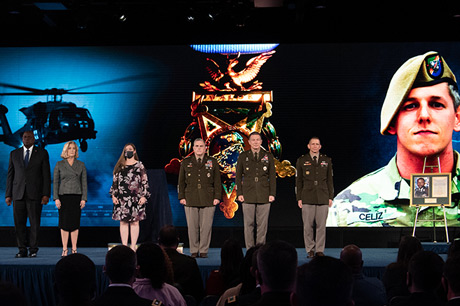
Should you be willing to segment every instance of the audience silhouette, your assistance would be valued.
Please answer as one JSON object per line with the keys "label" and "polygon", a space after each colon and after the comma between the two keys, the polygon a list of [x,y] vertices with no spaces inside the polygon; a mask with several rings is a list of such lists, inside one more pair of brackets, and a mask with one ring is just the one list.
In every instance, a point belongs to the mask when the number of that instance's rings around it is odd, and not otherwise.
{"label": "audience silhouette", "polygon": [[110,281],[110,285],[103,294],[96,299],[94,305],[97,306],[123,306],[133,305],[144,306],[151,305],[153,301],[139,297],[135,292],[132,287],[137,270],[136,254],[130,247],[122,245],[118,245],[109,250],[106,255],[104,270]]}
{"label": "audience silhouette", "polygon": [[344,247],[340,254],[340,258],[345,264],[351,268],[353,276],[353,289],[352,296],[355,306],[382,306],[387,304],[387,300],[385,288],[381,280],[376,277],[368,277],[363,274],[363,262],[361,249],[357,246],[352,244]]}
{"label": "audience silhouette", "polygon": [[55,288],[58,300],[58,306],[80,306],[91,305],[92,301],[96,294],[96,270],[95,265],[89,257],[80,253],[76,253],[64,257],[58,261],[55,267]]}
{"label": "audience silhouette", "polygon": [[295,292],[291,297],[291,302],[293,306],[350,306],[354,305],[352,297],[353,279],[351,269],[345,263],[338,259],[328,256],[316,256],[311,261],[300,266],[297,271],[296,286]]}

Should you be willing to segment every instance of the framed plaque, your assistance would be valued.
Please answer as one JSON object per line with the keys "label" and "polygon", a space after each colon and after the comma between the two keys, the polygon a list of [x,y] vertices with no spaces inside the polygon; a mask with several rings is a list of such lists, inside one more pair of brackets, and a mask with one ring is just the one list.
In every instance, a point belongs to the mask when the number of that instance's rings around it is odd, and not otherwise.
{"label": "framed plaque", "polygon": [[416,173],[411,175],[410,187],[411,189],[410,206],[451,206],[451,173]]}

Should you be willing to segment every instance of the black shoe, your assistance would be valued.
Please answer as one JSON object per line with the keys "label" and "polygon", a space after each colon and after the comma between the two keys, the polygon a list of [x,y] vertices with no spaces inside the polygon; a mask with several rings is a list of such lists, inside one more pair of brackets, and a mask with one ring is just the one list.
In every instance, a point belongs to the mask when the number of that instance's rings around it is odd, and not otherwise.
{"label": "black shoe", "polygon": [[196,253],[192,253],[191,256],[193,258],[197,258],[198,254]]}
{"label": "black shoe", "polygon": [[33,258],[37,257],[37,252],[30,252],[29,257]]}
{"label": "black shoe", "polygon": [[314,251],[309,251],[307,255],[307,258],[313,258],[315,254]]}
{"label": "black shoe", "polygon": [[200,258],[208,258],[208,257],[207,253],[200,253]]}
{"label": "black shoe", "polygon": [[23,258],[27,257],[27,253],[22,252],[18,252],[15,256],[15,258]]}

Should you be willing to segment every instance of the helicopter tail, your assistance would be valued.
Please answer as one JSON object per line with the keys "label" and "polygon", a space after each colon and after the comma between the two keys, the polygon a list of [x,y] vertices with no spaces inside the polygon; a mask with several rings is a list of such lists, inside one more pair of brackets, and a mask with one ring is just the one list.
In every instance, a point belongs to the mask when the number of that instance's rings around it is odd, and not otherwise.
{"label": "helicopter tail", "polygon": [[8,113],[8,108],[5,106],[1,104],[0,105],[0,125],[2,129],[2,133],[0,136],[0,141],[5,142],[8,137],[12,134],[11,129],[8,122],[6,116],[7,111]]}

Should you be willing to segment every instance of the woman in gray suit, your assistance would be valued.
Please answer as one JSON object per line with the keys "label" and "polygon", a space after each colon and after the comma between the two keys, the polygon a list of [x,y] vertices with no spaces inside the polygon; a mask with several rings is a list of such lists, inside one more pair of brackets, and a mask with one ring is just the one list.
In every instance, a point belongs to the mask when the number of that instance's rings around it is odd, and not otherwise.
{"label": "woman in gray suit", "polygon": [[67,256],[69,235],[70,234],[72,249],[72,253],[77,253],[77,243],[80,224],[81,211],[85,206],[87,199],[87,175],[85,166],[83,162],[78,160],[78,147],[74,141],[69,141],[64,146],[61,156],[64,159],[56,163],[54,170],[53,193],[56,206],[59,211],[59,227],[61,231],[61,237],[63,246],[62,257]]}

